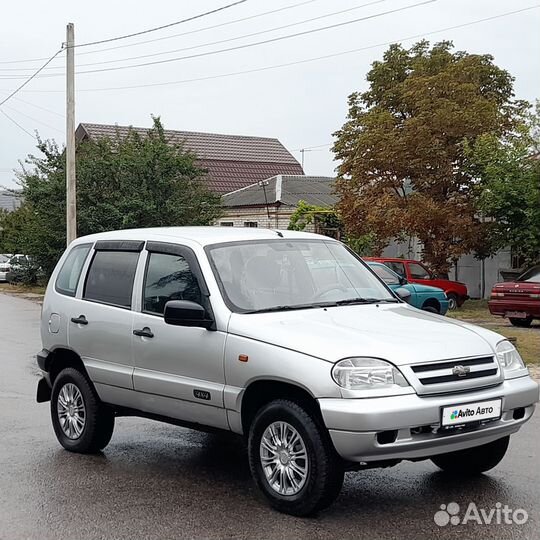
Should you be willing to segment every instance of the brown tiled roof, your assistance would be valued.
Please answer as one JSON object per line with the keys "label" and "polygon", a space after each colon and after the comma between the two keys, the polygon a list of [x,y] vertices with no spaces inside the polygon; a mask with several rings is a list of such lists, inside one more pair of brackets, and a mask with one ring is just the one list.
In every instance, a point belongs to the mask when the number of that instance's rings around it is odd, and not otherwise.
{"label": "brown tiled roof", "polygon": [[[302,175],[303,171],[299,163],[276,138],[257,137],[169,130],[165,130],[165,135],[170,144],[178,144],[197,155],[197,164],[208,171],[208,187],[213,191],[219,193],[227,193],[277,174],[289,174]],[[76,136],[79,141],[87,138],[116,137],[125,137],[131,127],[83,123],[78,126]],[[134,131],[144,136],[150,129],[132,127]]]}
{"label": "brown tiled roof", "polygon": [[285,174],[302,174],[301,167],[297,164],[279,164],[268,162],[251,162],[207,160],[200,160],[198,163],[200,167],[208,170],[209,186],[212,191],[221,194],[237,190],[246,186],[266,179],[274,175],[277,168]]}

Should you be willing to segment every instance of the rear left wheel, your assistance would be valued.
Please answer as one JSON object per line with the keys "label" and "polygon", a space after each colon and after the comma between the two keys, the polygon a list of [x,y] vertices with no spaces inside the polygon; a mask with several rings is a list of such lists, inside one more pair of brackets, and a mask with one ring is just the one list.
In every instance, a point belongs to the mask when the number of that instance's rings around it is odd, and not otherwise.
{"label": "rear left wheel", "polygon": [[517,327],[526,328],[530,327],[532,323],[532,317],[528,317],[526,318],[509,318],[510,321],[512,325]]}
{"label": "rear left wheel", "polygon": [[79,453],[96,453],[106,447],[112,436],[115,421],[114,412],[101,402],[95,390],[85,375],[78,370],[70,367],[61,371],[55,379],[51,395],[51,417],[54,430],[60,444],[67,450]]}

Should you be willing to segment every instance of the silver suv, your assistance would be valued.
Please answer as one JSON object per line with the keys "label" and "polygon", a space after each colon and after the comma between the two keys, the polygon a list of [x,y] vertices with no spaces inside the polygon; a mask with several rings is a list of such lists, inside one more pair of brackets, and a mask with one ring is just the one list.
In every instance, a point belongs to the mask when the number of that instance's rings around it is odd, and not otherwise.
{"label": "silver suv", "polygon": [[201,227],[129,230],[86,236],[73,242],[59,262],[49,282],[43,306],[42,331],[43,349],[36,358],[45,375],[38,384],[37,401],[51,401],[52,424],[60,444],[69,451],[88,453],[101,451],[110,442],[116,417],[133,414],[195,428],[228,430],[247,437],[250,468],[256,484],[277,510],[297,515],[311,514],[329,505],[339,494],[345,471],[389,466],[405,460],[431,459],[438,467],[452,474],[476,474],[492,468],[504,457],[510,437],[532,416],[540,392],[514,346],[497,333],[413,308],[403,301],[407,291],[392,292],[355,254],[339,242],[318,235],[285,231]]}

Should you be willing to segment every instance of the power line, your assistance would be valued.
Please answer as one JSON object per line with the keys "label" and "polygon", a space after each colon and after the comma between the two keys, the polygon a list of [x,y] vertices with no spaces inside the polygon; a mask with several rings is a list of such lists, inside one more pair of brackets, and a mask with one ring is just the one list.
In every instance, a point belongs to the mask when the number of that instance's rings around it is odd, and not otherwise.
{"label": "power line", "polygon": [[284,25],[264,30],[216,41],[188,47],[155,53],[113,60],[83,64],[80,64],[79,67],[108,64],[118,62],[134,60],[164,55],[209,46],[220,44],[256,36],[304,24],[337,15],[360,9],[369,6],[388,1],[386,0],[375,0],[368,3],[342,10]]}
{"label": "power line", "polygon": [[38,138],[33,134],[27,130],[9,115],[2,109],[0,109],[0,113],[4,115],[7,118],[15,125],[24,132],[28,135],[34,139]]}
{"label": "power line", "polygon": [[234,2],[200,14],[164,25],[128,34],[91,42],[88,42],[74,45],[75,48],[83,47],[116,41],[130,38],[149,33],[161,30],[198,19],[230,8],[246,2],[248,0],[238,0]]}
{"label": "power line", "polygon": [[[165,55],[230,42],[260,35],[292,27],[304,24],[318,20],[353,11],[366,7],[385,2],[388,0],[375,0],[370,2],[349,8],[287,24],[263,30],[229,38],[187,47],[154,53],[97,62],[92,62],[78,65],[78,67],[101,65],[128,61]],[[3,71],[28,71],[30,68],[0,68]],[[46,69],[51,70],[63,69],[62,67],[53,66]]]}
{"label": "power line", "polygon": [[[79,91],[87,92],[130,89],[143,88],[172,85],[196,82],[247,74],[293,66],[355,53],[390,45],[398,42],[411,40],[448,31],[462,28],[501,18],[534,9],[540,8],[540,4],[517,10],[456,25],[451,26],[436,30],[397,39],[381,43],[320,56],[296,61],[228,73],[195,78],[173,81],[135,85],[81,89]],[[41,92],[60,92],[56,90],[45,90]]]}
{"label": "power line", "polygon": [[25,104],[36,108],[54,115],[65,119],[65,115],[51,109],[32,103],[17,97],[14,97],[15,100]]}
{"label": "power line", "polygon": [[325,144],[318,145],[312,146],[305,146],[301,148],[295,149],[293,151],[301,152],[302,151],[314,150],[317,149],[331,146],[334,143],[327,143]]}
{"label": "power line", "polygon": [[[14,97],[11,99],[13,99],[20,102],[25,104],[55,115],[62,118],[66,118],[64,117],[66,116],[53,110],[30,102],[18,97]],[[0,91],[1,92],[6,94],[8,93],[4,91]]]}
{"label": "power line", "polygon": [[[540,8],[540,4],[524,8],[464,23],[443,28],[436,30],[413,35],[363,47],[295,61],[228,73],[207,76],[173,81],[109,87],[85,88],[77,90],[80,92],[89,92],[133,89],[174,85],[210,80],[259,72],[287,67],[333,58],[344,55],[351,54],[390,45],[399,42],[407,41],[462,28],[502,18],[534,9]],[[59,93],[64,90],[31,90],[28,92],[43,93]]]}
{"label": "power line", "polygon": [[[315,2],[320,0],[304,0],[304,1],[294,4],[276,9],[229,21],[204,27],[190,31],[137,42],[109,47],[97,50],[82,52],[78,53],[78,56],[93,54],[97,54],[102,52],[141,45],[193,34],[245,21],[280,12],[298,7]],[[35,59],[18,60],[4,61],[0,61],[0,65],[6,64],[23,63],[42,61],[47,58],[33,58]]]}
{"label": "power line", "polygon": [[[439,0],[424,0],[417,3],[355,19],[300,32],[268,39],[257,42],[201,53],[168,59],[125,66],[121,66],[90,70],[77,71],[76,74],[88,74],[93,73],[115,71],[160,64],[164,64],[189,59],[197,58],[261,45],[310,34],[326,30],[332,29],[375,18],[411,9],[436,2]],[[45,78],[61,76],[61,74],[46,74],[40,78]],[[2,77],[6,79],[11,77]]]}
{"label": "power line", "polygon": [[1,101],[0,102],[0,107],[16,94],[24,87],[42,71],[63,49],[60,49],[51,57],[36,71],[29,77],[17,88]]}
{"label": "power line", "polygon": [[17,114],[25,117],[34,122],[36,122],[48,128],[58,132],[64,134],[64,131],[57,128],[47,123],[37,119],[27,114],[16,109],[11,106],[4,105],[4,107],[11,111],[16,113]]}

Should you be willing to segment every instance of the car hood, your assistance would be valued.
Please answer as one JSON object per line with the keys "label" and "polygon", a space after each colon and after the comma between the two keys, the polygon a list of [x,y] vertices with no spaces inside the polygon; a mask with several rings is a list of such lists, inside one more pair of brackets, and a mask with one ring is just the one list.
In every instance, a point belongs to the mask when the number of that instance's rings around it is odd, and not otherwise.
{"label": "car hood", "polygon": [[386,359],[397,365],[481,355],[493,355],[495,344],[505,338],[496,333],[468,324],[419,310],[408,305],[401,304],[373,304],[311,309],[283,312],[252,314],[231,314],[228,329],[230,333],[296,351],[332,362],[351,356],[366,356]]}
{"label": "car hood", "polygon": [[420,284],[414,283],[416,284],[410,284],[410,285],[414,290],[415,292],[420,293],[444,293],[444,290],[437,287],[436,287]]}

